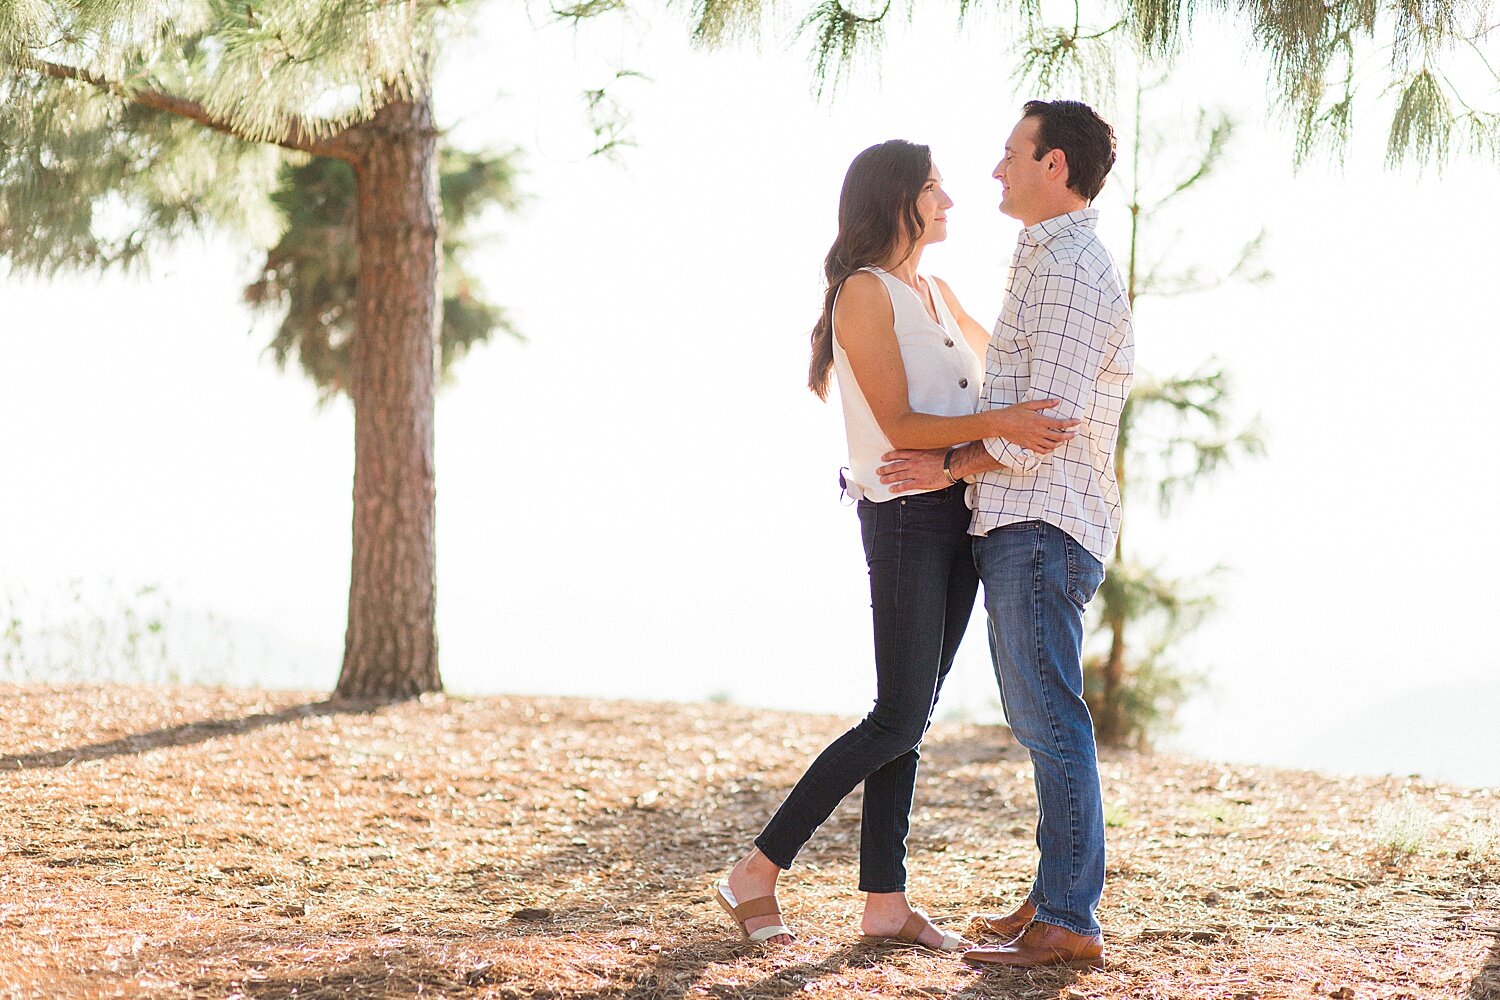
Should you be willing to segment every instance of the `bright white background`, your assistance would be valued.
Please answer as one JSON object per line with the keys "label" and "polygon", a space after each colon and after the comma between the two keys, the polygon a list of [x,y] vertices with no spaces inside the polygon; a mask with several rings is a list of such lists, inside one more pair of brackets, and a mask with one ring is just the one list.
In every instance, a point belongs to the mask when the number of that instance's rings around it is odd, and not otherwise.
{"label": "bright white background", "polygon": [[[688,47],[681,20],[661,13],[577,33],[497,12],[449,51],[438,100],[461,142],[527,148],[524,213],[493,216],[475,270],[531,340],[483,346],[462,363],[438,408],[440,624],[444,675],[451,689],[690,699],[718,696],[757,705],[860,714],[873,694],[866,582],[853,512],[839,505],[833,473],[845,458],[838,411],[801,388],[842,171],[861,148],[895,135],[930,143],[954,199],[949,241],[926,258],[984,323],[997,312],[1016,224],[1000,215],[990,170],[1022,100],[999,25],[972,21],[960,36],[948,20],[894,27],[879,66],[866,66],[832,102],[813,100],[803,41],[703,54]],[[1187,707],[1172,746],[1199,754],[1341,770],[1414,772],[1468,782],[1500,783],[1500,661],[1488,610],[1497,555],[1493,382],[1500,363],[1493,293],[1500,211],[1492,164],[1460,162],[1441,175],[1383,168],[1383,119],[1367,114],[1345,171],[1318,161],[1293,174],[1288,134],[1264,120],[1264,71],[1205,26],[1205,39],[1146,110],[1155,121],[1189,123],[1200,105],[1228,107],[1243,126],[1224,168],[1154,238],[1181,263],[1222,261],[1264,226],[1271,284],[1140,304],[1136,324],[1143,370],[1182,372],[1215,355],[1236,375],[1240,414],[1266,426],[1270,457],[1242,465],[1164,520],[1142,503],[1127,513],[1131,542],[1177,573],[1223,565],[1222,610],[1184,647],[1182,662],[1208,674],[1210,690]],[[188,632],[212,614],[225,677],[233,682],[328,688],[338,672],[348,576],[352,425],[346,403],[317,408],[311,386],[261,355],[271,327],[238,304],[254,251],[218,237],[158,254],[147,276],[0,282],[0,590],[44,602],[69,580],[162,585]],[[652,77],[620,85],[637,145],[614,163],[591,158],[578,92],[626,66]],[[963,648],[944,711],[988,720],[997,710],[981,629]],[[1123,255],[1124,213],[1118,189],[1101,196],[1104,238]],[[1105,110],[1129,130],[1129,106]]]}

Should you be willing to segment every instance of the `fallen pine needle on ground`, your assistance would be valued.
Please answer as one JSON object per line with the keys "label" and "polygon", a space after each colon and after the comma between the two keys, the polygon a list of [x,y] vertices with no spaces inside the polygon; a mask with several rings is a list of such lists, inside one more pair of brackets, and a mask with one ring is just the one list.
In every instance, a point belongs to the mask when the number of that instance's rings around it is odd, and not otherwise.
{"label": "fallen pine needle on ground", "polygon": [[[0,687],[8,711],[0,742],[0,997],[290,997],[716,998],[841,997],[1264,1000],[1282,997],[1500,999],[1500,793],[1402,778],[1351,778],[1105,750],[1101,763],[1111,848],[1102,920],[1108,965],[1104,972],[972,970],[950,956],[858,943],[859,794],[841,805],[781,882],[781,905],[799,940],[786,948],[745,945],[708,890],[745,849],[807,762],[851,720],[702,704],[656,704],[559,698],[431,696],[386,706],[343,706],[295,692],[123,687]],[[973,912],[1008,909],[1023,897],[1035,865],[1030,762],[1002,728],[939,723],[926,740],[909,844],[912,902],[960,932]]]}

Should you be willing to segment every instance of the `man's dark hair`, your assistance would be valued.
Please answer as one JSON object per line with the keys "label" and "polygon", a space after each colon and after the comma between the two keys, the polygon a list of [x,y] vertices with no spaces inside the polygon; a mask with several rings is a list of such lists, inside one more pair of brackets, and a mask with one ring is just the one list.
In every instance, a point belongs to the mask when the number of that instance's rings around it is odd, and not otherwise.
{"label": "man's dark hair", "polygon": [[1076,101],[1049,101],[1031,100],[1024,105],[1023,118],[1035,118],[1038,122],[1038,140],[1035,159],[1039,160],[1053,149],[1060,149],[1065,155],[1068,171],[1068,187],[1089,201],[1097,197],[1115,160],[1116,141],[1113,129],[1087,105]]}

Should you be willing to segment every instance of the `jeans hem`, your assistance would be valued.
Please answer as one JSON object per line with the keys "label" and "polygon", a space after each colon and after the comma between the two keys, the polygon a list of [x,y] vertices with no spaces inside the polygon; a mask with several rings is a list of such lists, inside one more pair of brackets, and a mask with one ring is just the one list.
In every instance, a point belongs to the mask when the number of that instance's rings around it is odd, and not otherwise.
{"label": "jeans hem", "polygon": [[904,883],[891,887],[884,887],[872,888],[862,883],[858,887],[858,891],[870,894],[906,893],[906,886]]}
{"label": "jeans hem", "polygon": [[791,860],[783,863],[771,855],[759,839],[754,842],[754,846],[764,856],[781,870],[786,871],[790,870],[792,866]]}
{"label": "jeans hem", "polygon": [[1101,933],[1101,929],[1097,926],[1091,929],[1081,929],[1080,926],[1056,917],[1050,917],[1039,912],[1033,917],[1033,921],[1060,927],[1073,933],[1085,936],[1090,936]]}

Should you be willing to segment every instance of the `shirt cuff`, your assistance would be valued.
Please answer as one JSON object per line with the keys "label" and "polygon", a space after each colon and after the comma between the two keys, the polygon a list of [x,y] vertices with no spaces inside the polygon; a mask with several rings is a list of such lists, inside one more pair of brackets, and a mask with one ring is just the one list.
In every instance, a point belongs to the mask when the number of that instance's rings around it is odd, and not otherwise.
{"label": "shirt cuff", "polygon": [[1041,458],[1030,451],[1002,438],[984,438],[981,443],[989,455],[997,462],[1006,467],[1005,472],[1012,474],[1023,474],[1035,471],[1040,464]]}

